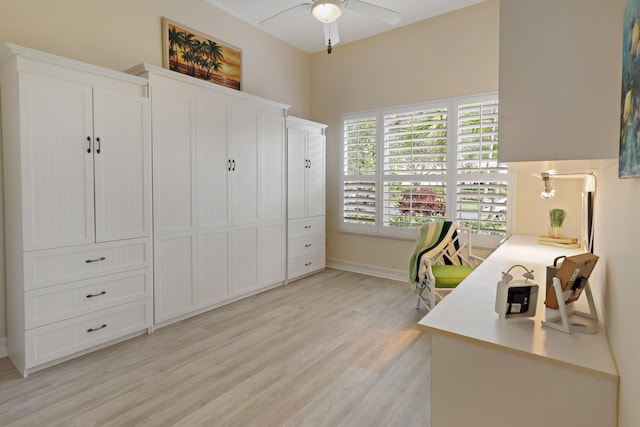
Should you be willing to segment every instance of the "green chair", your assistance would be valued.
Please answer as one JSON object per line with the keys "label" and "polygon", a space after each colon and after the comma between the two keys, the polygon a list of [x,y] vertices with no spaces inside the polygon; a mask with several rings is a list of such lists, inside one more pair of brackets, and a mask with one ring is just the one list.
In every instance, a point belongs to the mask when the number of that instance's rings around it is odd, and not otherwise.
{"label": "green chair", "polygon": [[416,308],[419,309],[421,301],[431,311],[436,303],[457,287],[473,270],[483,259],[472,254],[471,229],[463,227],[459,227],[451,221],[434,221],[421,226],[420,234],[410,261],[410,280],[418,299]]}

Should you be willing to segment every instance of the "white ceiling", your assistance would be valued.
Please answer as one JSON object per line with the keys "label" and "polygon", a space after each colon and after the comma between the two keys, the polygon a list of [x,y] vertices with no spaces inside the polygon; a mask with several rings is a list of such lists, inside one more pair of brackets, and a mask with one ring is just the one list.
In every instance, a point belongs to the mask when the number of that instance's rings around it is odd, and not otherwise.
{"label": "white ceiling", "polygon": [[[311,0],[204,0],[209,3],[241,19],[307,53],[314,53],[325,50],[323,25],[312,17],[309,8],[300,7],[282,14],[262,24],[260,22],[287,9],[303,3],[311,3]],[[400,24],[392,25],[380,21],[373,17],[360,14],[349,9],[348,0],[344,0],[348,4],[338,21],[340,44],[348,43],[458,9],[482,2],[483,0],[365,0],[369,3],[402,13]]]}

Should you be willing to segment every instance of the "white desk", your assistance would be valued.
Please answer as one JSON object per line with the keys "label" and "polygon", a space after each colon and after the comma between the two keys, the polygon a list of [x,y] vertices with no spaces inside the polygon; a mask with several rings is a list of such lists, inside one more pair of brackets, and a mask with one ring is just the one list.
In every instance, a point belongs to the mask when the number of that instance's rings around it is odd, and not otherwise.
{"label": "white desk", "polygon": [[[604,327],[601,323],[595,324],[596,334],[574,333],[568,334],[540,326],[545,316],[544,304],[546,268],[556,256],[577,254],[581,251],[539,245],[535,236],[512,236],[485,261],[456,289],[419,322],[420,326],[432,332],[432,351],[431,368],[432,382],[431,427],[480,426],[561,427],[614,427],[616,423],[618,375]],[[534,270],[535,282],[540,285],[537,315],[533,318],[499,319],[494,310],[496,285],[502,273],[516,263]],[[512,270],[513,277],[519,280],[522,269]]]}

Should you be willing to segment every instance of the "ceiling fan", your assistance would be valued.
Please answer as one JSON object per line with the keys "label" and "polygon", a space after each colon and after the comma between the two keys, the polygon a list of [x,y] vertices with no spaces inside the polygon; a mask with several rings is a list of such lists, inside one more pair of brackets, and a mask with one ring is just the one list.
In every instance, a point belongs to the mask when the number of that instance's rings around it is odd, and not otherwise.
{"label": "ceiling fan", "polygon": [[304,8],[310,9],[312,16],[324,25],[324,37],[328,54],[332,53],[332,47],[338,44],[340,40],[338,31],[337,20],[342,14],[344,9],[348,9],[361,14],[367,15],[392,25],[399,23],[401,18],[401,14],[395,11],[360,0],[315,0],[302,3],[284,10],[259,22],[260,25],[295,9]]}

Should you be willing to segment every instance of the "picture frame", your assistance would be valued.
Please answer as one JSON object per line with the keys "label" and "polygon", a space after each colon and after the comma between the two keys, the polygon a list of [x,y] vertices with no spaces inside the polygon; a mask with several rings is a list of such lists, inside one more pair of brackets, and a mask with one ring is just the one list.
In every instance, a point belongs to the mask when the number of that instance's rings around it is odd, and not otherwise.
{"label": "picture frame", "polygon": [[621,115],[620,120],[619,165],[619,178],[640,177],[640,0],[627,0],[623,22],[622,59]]}
{"label": "picture frame", "polygon": [[163,67],[176,72],[194,77],[236,90],[241,90],[242,60],[242,53],[241,49],[189,28],[163,17],[162,22],[163,46]]}

